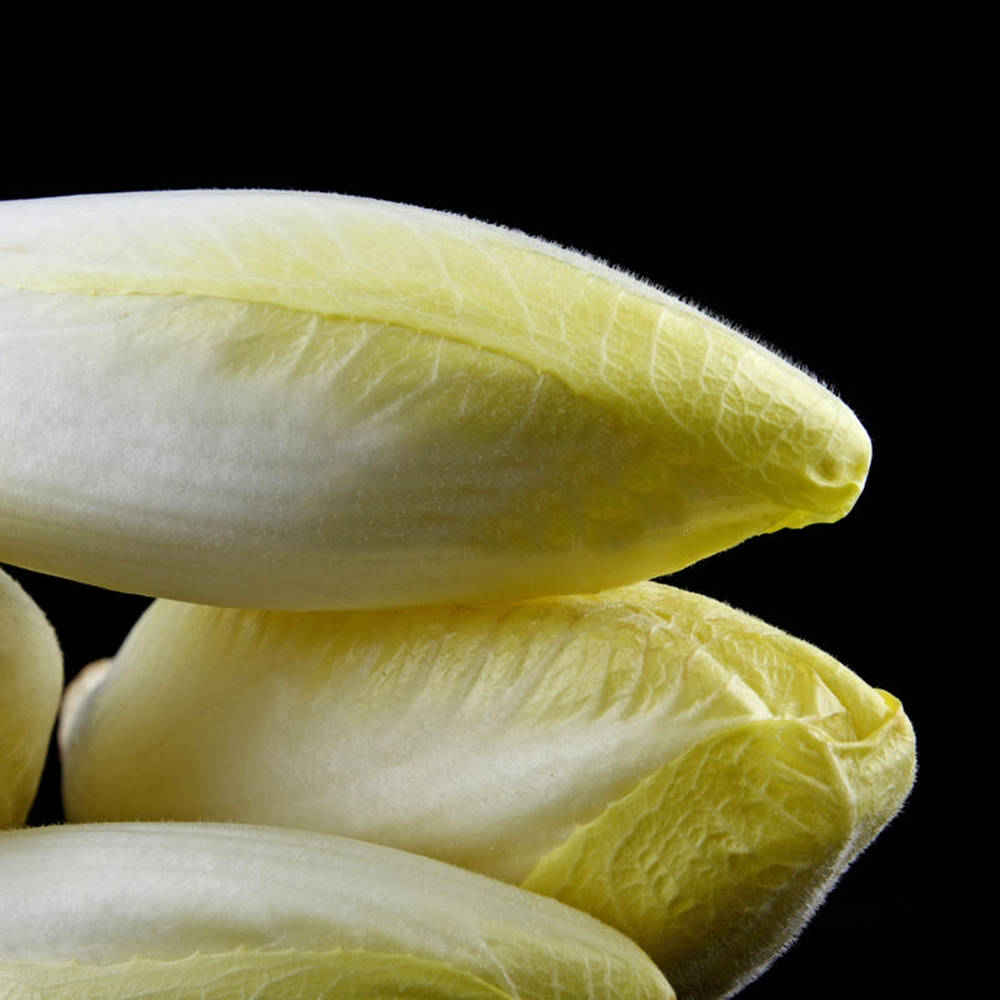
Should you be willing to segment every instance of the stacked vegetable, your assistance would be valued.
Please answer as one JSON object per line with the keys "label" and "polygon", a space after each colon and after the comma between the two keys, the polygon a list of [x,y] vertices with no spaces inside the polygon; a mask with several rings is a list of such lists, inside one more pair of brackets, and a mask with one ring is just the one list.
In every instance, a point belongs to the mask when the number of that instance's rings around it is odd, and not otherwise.
{"label": "stacked vegetable", "polygon": [[[75,821],[144,821],[13,833],[0,837],[0,980],[31,996],[294,997],[672,997],[656,966],[611,926],[641,944],[684,998],[726,997],[762,970],[802,927],[834,880],[898,809],[913,782],[913,734],[900,705],[813,647],[717,602],[646,581],[758,534],[843,517],[862,490],[870,455],[868,436],[851,412],[820,384],[751,340],[653,288],[570,251],[458,217],[363,199],[275,192],[190,192],[72,198],[0,204],[0,560],[158,598],[112,662],[95,666],[69,688],[60,730],[67,813]],[[22,822],[54,713],[13,687],[15,752],[0,738],[0,818]],[[0,616],[0,705],[10,680],[54,663],[48,628],[16,587],[5,583]],[[257,826],[161,825],[167,819]]]}

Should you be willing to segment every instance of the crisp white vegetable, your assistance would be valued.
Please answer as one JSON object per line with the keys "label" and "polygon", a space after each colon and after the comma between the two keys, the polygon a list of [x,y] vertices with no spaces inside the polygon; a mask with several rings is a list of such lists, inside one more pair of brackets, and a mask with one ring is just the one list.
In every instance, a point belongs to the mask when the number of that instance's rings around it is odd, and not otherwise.
{"label": "crisp white vegetable", "polygon": [[52,730],[58,711],[63,679],[62,655],[54,631],[43,613],[18,584],[5,573],[0,572],[0,828],[19,825],[25,821],[38,787]]}
{"label": "crisp white vegetable", "polygon": [[684,997],[719,997],[760,971],[793,938],[840,873],[898,809],[913,782],[913,732],[898,703],[813,647],[715,601],[664,586],[642,584],[590,597],[563,597],[509,605],[304,614],[228,610],[158,601],[147,612],[112,663],[86,678],[61,724],[66,808],[76,820],[175,818],[279,823],[347,834],[428,855],[560,897],[626,932],[657,960]]}
{"label": "crisp white vegetable", "polygon": [[621,934],[562,904],[437,862],[374,845],[307,832],[233,825],[125,824],[34,829],[0,834],[0,995],[9,1000],[126,1000],[395,1000],[406,997],[446,1000],[673,1000],[675,994],[647,957]]}
{"label": "crisp white vegetable", "polygon": [[839,518],[850,509],[868,473],[870,442],[854,415],[824,387],[754,342],[649,285],[542,241],[455,216],[364,199],[319,194],[215,191],[79,197],[0,203],[0,559],[113,588],[228,606],[283,608],[379,607],[590,592],[667,573],[758,533]]}

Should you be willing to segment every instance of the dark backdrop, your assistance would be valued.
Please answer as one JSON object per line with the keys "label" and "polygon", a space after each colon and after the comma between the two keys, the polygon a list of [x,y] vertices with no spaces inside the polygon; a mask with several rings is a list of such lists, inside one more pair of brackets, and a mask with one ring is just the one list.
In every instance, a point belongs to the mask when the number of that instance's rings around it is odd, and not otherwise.
{"label": "dark backdrop", "polygon": [[[573,89],[495,97],[470,124],[445,102],[405,105],[391,120],[334,106],[323,117],[290,120],[280,108],[256,117],[226,106],[192,117],[189,107],[158,106],[141,120],[96,121],[87,108],[70,105],[44,134],[11,146],[0,181],[0,199],[134,189],[253,186],[334,191],[403,201],[503,223],[604,258],[722,315],[804,364],[838,392],[866,424],[874,443],[874,461],[866,492],[844,522],[755,539],[675,576],[671,582],[732,603],[824,648],[871,682],[896,694],[908,709],[924,752],[916,791],[902,814],[845,877],[793,950],[743,995],[748,999],[902,996],[921,980],[912,943],[924,919],[922,858],[939,772],[931,734],[929,621],[916,606],[910,510],[911,469],[919,466],[910,400],[917,362],[899,324],[900,298],[913,293],[902,265],[921,238],[912,210],[915,142],[906,126],[862,92],[830,87],[796,108],[744,101],[736,92],[696,119],[667,106],[658,120],[591,92],[583,100]],[[146,602],[12,569],[49,615],[61,638],[69,677],[95,657],[112,654]],[[58,766],[52,758],[32,822],[58,821]]]}

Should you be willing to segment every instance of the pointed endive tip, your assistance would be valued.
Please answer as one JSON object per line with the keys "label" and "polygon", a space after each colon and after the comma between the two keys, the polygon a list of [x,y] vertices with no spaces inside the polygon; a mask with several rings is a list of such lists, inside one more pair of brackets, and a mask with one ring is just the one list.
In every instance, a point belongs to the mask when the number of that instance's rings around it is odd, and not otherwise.
{"label": "pointed endive tip", "polygon": [[37,791],[49,741],[58,710],[63,678],[62,654],[54,630],[41,610],[15,580],[0,570],[0,828],[17,826],[25,821]]}
{"label": "pointed endive tip", "polygon": [[860,492],[868,462],[867,437],[850,410],[823,386],[761,345],[660,290],[577,253],[507,230],[446,213],[351,197],[271,191],[192,191],[0,203],[0,556],[11,562],[117,589],[217,605],[299,610],[505,600],[601,590],[669,573],[759,533],[843,517]]}
{"label": "pointed endive tip", "polygon": [[715,600],[650,582],[597,595],[554,598],[507,605],[302,614],[244,611],[155,601],[129,636],[107,674],[66,721],[63,761],[67,815],[81,821],[162,818],[280,822],[389,844],[498,877],[587,911],[640,943],[684,995],[715,1000],[758,973],[788,945],[849,863],[899,809],[913,782],[914,733],[899,704],[822,651]]}
{"label": "pointed endive tip", "polygon": [[790,515],[774,529],[785,527],[803,527],[812,523],[833,523],[846,516],[853,508],[864,490],[872,463],[872,442],[867,430],[855,414],[837,399],[835,405],[838,411],[831,419],[832,428],[827,439],[819,444],[801,467],[803,508]]}

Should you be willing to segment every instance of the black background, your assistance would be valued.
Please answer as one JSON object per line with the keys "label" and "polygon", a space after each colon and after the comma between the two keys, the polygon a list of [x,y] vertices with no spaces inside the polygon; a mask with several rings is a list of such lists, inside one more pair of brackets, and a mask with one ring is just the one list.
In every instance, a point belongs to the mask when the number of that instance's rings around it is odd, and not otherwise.
{"label": "black background", "polygon": [[[529,79],[530,87],[485,89],[467,64],[460,79],[414,93],[397,85],[391,110],[375,102],[358,106],[345,78],[331,84],[327,100],[302,115],[267,101],[263,86],[200,100],[190,92],[127,112],[93,91],[64,93],[59,119],[21,120],[1,176],[0,199],[107,191],[199,187],[269,187],[333,191],[415,203],[510,226],[604,258],[723,316],[800,362],[836,390],[867,427],[874,444],[873,472],[855,510],[841,523],[757,538],[673,577],[670,582],[725,600],[829,651],[872,684],[900,696],[916,728],[922,763],[917,786],[902,814],[850,870],[794,948],[743,998],[908,996],[925,974],[914,953],[927,912],[923,863],[941,774],[931,707],[933,615],[915,601],[920,588],[910,513],[913,469],[921,467],[912,402],[927,371],[901,314],[922,280],[915,268],[935,204],[918,111],[868,53],[855,51],[852,74],[797,73],[768,87],[745,89],[737,76],[716,98],[692,97],[698,82],[663,79],[655,103],[617,92],[615,80]],[[61,638],[69,677],[94,658],[113,653],[146,601],[11,569],[49,615]],[[32,823],[59,821],[58,769],[52,757]],[[473,115],[457,96],[477,100]]]}

